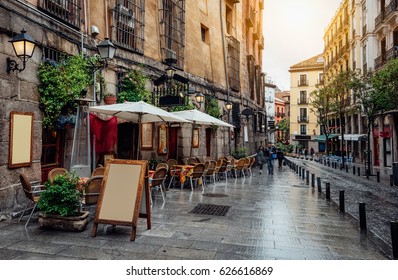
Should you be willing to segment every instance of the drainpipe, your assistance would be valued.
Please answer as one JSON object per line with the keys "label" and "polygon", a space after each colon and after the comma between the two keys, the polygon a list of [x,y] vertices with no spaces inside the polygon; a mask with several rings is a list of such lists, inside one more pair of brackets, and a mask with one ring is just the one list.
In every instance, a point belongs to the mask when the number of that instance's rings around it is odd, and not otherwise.
{"label": "drainpipe", "polygon": [[[228,77],[228,73],[226,51],[225,37],[225,33],[223,21],[223,0],[219,0],[220,6],[220,17],[221,31],[221,35],[223,51],[224,68],[225,76],[225,80],[227,91],[227,102],[231,101],[230,100],[230,93]],[[229,155],[231,155],[231,143],[230,132],[230,128],[228,128],[228,137],[229,151]],[[232,112],[228,112],[228,123],[230,123],[230,113]]]}

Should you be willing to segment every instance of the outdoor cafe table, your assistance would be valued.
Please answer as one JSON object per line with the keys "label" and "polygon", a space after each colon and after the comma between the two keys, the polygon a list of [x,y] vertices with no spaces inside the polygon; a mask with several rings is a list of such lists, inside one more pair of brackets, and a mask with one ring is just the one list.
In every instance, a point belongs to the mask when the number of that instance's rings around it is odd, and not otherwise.
{"label": "outdoor cafe table", "polygon": [[194,167],[194,165],[174,165],[175,168],[179,170],[179,177],[181,185],[181,189],[183,189],[184,184],[186,181],[186,176],[191,174]]}

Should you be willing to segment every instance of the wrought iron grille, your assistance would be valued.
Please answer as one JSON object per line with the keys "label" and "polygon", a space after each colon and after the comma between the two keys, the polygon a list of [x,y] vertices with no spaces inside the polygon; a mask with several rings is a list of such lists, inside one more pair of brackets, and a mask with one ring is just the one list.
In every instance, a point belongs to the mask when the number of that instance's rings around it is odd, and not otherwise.
{"label": "wrought iron grille", "polygon": [[62,21],[78,29],[80,28],[81,24],[81,18],[82,0],[39,0],[38,5],[40,9]]}
{"label": "wrought iron grille", "polygon": [[145,4],[145,0],[117,0],[116,5],[112,11],[112,15],[111,36],[113,42],[120,47],[128,49],[138,53],[143,54],[144,52],[144,28]]}
{"label": "wrought iron grille", "polygon": [[152,93],[152,105],[159,107],[166,107],[183,106],[189,104],[189,97],[187,96],[189,91],[189,85],[184,83],[174,82],[171,87],[165,85],[156,87]]}
{"label": "wrought iron grille", "polygon": [[161,51],[163,60],[166,61],[166,59],[171,58],[176,59],[176,64],[174,65],[178,68],[183,69],[184,65],[184,58],[185,36],[185,0],[159,0],[159,6],[160,42]]}
{"label": "wrought iron grille", "polygon": [[227,39],[228,45],[227,50],[228,72],[228,80],[230,88],[236,91],[240,91],[240,44],[238,40],[231,36],[228,36]]}
{"label": "wrought iron grille", "polygon": [[247,63],[249,80],[250,94],[250,96],[252,100],[254,99],[255,87],[255,60],[253,56],[252,55],[248,55],[247,58]]}
{"label": "wrought iron grille", "polygon": [[240,129],[241,127],[241,120],[240,107],[239,103],[235,103],[234,101],[232,109],[232,125],[234,125],[236,129]]}
{"label": "wrought iron grille", "polygon": [[69,55],[63,52],[61,52],[55,49],[47,47],[43,47],[43,53],[42,60],[54,62],[61,62],[65,60]]}

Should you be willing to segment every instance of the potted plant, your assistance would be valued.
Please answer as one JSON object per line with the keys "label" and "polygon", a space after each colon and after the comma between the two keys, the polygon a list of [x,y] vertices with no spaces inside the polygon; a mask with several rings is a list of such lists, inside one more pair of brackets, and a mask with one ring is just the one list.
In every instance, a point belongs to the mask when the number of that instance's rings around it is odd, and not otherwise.
{"label": "potted plant", "polygon": [[48,180],[45,184],[45,191],[40,196],[38,207],[40,209],[39,220],[39,225],[42,227],[48,227],[56,229],[72,231],[83,231],[86,227],[88,223],[89,211],[80,211],[80,207],[82,195],[82,185],[80,182],[80,178],[74,173],[67,173],[64,175],[58,175],[52,180]]}
{"label": "potted plant", "polygon": [[117,97],[115,95],[108,92],[105,92],[104,95],[104,100],[105,104],[109,105],[114,104],[116,103],[117,99]]}

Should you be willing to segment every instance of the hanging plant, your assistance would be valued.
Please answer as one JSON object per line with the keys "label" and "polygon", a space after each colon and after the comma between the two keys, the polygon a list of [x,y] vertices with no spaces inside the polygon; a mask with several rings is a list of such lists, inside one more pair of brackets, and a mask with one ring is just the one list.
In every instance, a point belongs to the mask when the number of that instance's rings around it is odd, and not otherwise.
{"label": "hanging plant", "polygon": [[216,98],[212,97],[206,97],[206,113],[214,117],[220,119],[222,115],[220,109],[218,105],[218,101]]}
{"label": "hanging plant", "polygon": [[91,69],[98,59],[96,56],[90,58],[86,58],[80,55],[76,55],[67,58],[66,60],[60,63],[53,63],[46,61],[40,64],[38,73],[40,82],[38,89],[40,96],[40,107],[43,111],[43,127],[48,128],[52,128],[56,126],[61,114],[66,115],[74,114],[76,107],[76,99],[86,96],[88,86],[93,82],[92,71]]}
{"label": "hanging plant", "polygon": [[182,111],[187,110],[191,110],[195,109],[195,106],[189,101],[190,103],[186,105],[181,105],[169,107],[169,111],[174,112]]}
{"label": "hanging plant", "polygon": [[132,102],[143,101],[150,102],[150,91],[147,90],[146,85],[149,79],[148,77],[143,74],[141,70],[131,70],[122,78],[121,83],[121,90],[118,94],[118,103],[122,103],[126,101]]}

